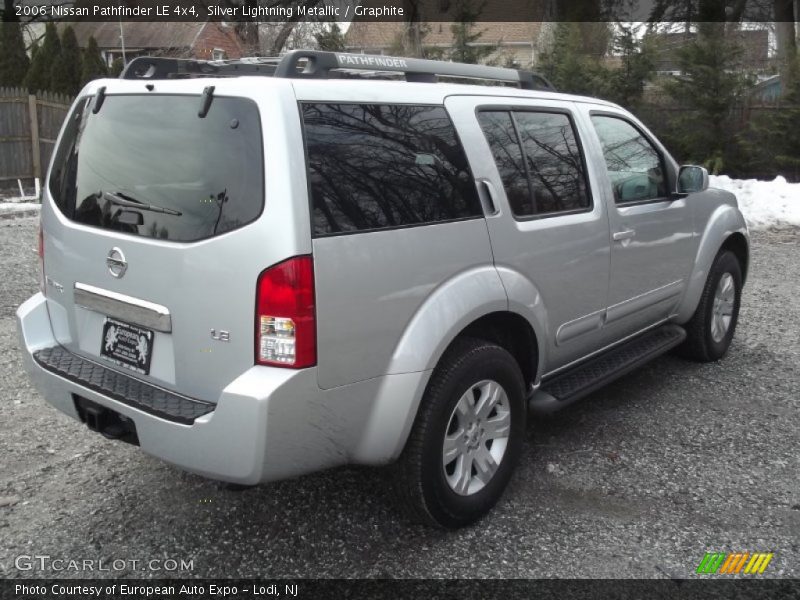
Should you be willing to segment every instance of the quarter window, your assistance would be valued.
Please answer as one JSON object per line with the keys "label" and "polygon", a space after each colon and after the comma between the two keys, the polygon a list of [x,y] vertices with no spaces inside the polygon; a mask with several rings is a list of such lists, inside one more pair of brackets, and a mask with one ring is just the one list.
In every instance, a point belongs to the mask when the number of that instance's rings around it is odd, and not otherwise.
{"label": "quarter window", "polygon": [[465,154],[445,109],[439,106],[307,103],[302,106],[312,204],[313,229],[316,235],[322,235],[423,224],[481,216],[482,212]]}
{"label": "quarter window", "polygon": [[479,120],[491,149],[501,177],[512,212],[516,217],[540,216],[550,214],[586,210],[591,206],[583,165],[583,161],[573,126],[569,117],[564,113],[525,111],[484,111],[479,114]]}
{"label": "quarter window", "polygon": [[601,115],[593,115],[592,120],[601,143],[616,203],[641,202],[663,198],[667,196],[663,164],[659,153],[642,133],[630,123],[620,118]]}

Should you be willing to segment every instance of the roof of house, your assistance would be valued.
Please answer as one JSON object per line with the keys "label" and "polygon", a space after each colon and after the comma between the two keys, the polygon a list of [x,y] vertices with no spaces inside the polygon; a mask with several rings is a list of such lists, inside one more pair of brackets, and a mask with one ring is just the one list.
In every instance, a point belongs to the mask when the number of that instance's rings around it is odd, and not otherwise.
{"label": "roof of house", "polygon": [[[345,44],[347,48],[388,48],[394,44],[404,29],[406,23],[400,22],[375,22],[353,21],[345,36]],[[535,44],[538,39],[542,23],[536,22],[482,22],[475,25],[474,32],[481,32],[480,42],[493,44],[528,43]],[[449,46],[453,43],[452,22],[425,22],[421,24],[427,32],[423,40],[423,45],[440,46]]]}
{"label": "roof of house", "polygon": [[89,38],[93,36],[100,48],[117,48],[121,46],[120,37],[121,33],[120,26],[124,34],[125,46],[132,49],[161,48],[191,48],[207,22],[125,22],[111,21],[109,22],[77,22],[63,24],[72,26],[80,46],[85,48]]}

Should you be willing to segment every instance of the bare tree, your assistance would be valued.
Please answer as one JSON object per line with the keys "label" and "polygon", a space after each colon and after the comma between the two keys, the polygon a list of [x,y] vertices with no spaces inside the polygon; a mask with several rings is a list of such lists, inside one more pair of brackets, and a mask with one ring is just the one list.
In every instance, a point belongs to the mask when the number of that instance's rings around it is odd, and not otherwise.
{"label": "bare tree", "polygon": [[797,76],[798,60],[797,36],[795,20],[799,16],[795,12],[795,2],[791,0],[774,0],[773,5],[777,51],[778,66],[782,81],[784,90],[790,90]]}

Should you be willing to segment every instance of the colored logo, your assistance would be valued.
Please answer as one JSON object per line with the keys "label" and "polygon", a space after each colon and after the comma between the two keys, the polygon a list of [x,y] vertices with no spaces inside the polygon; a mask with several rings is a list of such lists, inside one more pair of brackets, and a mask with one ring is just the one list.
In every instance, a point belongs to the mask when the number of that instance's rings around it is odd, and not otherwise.
{"label": "colored logo", "polygon": [[713,552],[706,553],[697,568],[696,573],[702,574],[763,574],[774,555],[773,553],[754,553],[744,552],[732,553]]}

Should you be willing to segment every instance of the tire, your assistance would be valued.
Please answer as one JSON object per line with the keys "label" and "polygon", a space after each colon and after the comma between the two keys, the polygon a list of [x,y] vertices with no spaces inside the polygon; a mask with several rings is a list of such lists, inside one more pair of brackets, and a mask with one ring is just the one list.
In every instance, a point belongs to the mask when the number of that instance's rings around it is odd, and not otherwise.
{"label": "tire", "polygon": [[[691,319],[684,327],[688,337],[678,349],[680,355],[699,362],[711,362],[721,359],[727,352],[736,328],[741,299],[742,281],[741,267],[735,255],[729,251],[724,251],[718,254],[711,268],[697,308]],[[714,319],[720,308],[724,314],[727,305],[730,319],[722,332],[719,326],[719,320]],[[728,284],[732,286],[729,300],[720,300],[720,293]]]}
{"label": "tire", "polygon": [[[511,354],[503,348],[490,342],[476,339],[460,339],[446,352],[431,377],[405,448],[395,467],[394,482],[398,498],[408,514],[415,520],[438,528],[452,529],[468,525],[485,515],[499,500],[519,459],[526,428],[526,412],[523,377],[518,364]],[[483,401],[495,397],[492,409],[486,410]],[[445,459],[445,442],[449,453]]]}

